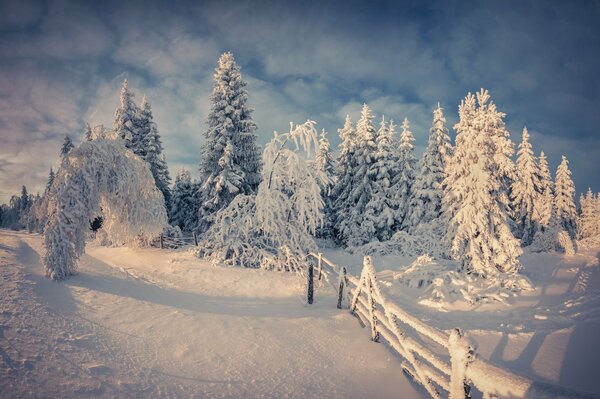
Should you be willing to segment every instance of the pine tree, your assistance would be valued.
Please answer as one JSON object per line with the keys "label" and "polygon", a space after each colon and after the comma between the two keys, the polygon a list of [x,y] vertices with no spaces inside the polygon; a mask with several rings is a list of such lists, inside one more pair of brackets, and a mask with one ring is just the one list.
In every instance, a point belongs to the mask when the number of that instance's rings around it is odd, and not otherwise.
{"label": "pine tree", "polygon": [[68,135],[65,135],[65,136],[61,149],[60,153],[62,158],[66,157],[69,153],[74,147],[73,143]]}
{"label": "pine tree", "polygon": [[127,78],[122,83],[120,94],[120,104],[115,113],[114,129],[118,137],[125,141],[125,146],[133,150],[137,155],[137,144],[139,140],[137,129],[137,116],[138,110],[133,100],[134,94],[129,91]]}
{"label": "pine tree", "polygon": [[576,206],[574,201],[575,187],[571,177],[571,172],[568,165],[569,163],[566,157],[563,154],[562,160],[556,172],[555,191],[555,200],[557,216],[560,225],[567,231],[571,238],[575,238],[576,232]]}
{"label": "pine tree", "polygon": [[93,140],[93,136],[91,127],[88,122],[87,124],[86,122],[84,133],[84,140],[87,141],[91,141]]}
{"label": "pine tree", "polygon": [[372,171],[368,173],[374,180],[373,185],[373,189],[371,198],[366,207],[365,214],[366,224],[375,226],[375,238],[381,241],[385,241],[390,239],[394,232],[394,227],[396,220],[397,206],[392,188],[392,183],[399,172],[398,163],[398,159],[393,150],[395,127],[392,120],[388,126],[384,118],[383,116],[377,136],[377,151],[375,155],[375,162],[371,165]]}
{"label": "pine tree", "polygon": [[138,141],[133,149],[135,153],[147,162],[154,177],[157,187],[163,194],[168,211],[170,202],[170,190],[169,185],[171,180],[163,151],[162,142],[156,125],[154,121],[151,106],[145,95],[137,115],[137,123]]}
{"label": "pine tree", "polygon": [[407,230],[412,227],[409,218],[407,217],[412,197],[413,187],[415,180],[416,159],[414,153],[414,147],[413,143],[415,140],[410,128],[409,121],[405,118],[402,125],[403,130],[400,137],[399,154],[398,161],[399,167],[399,171],[393,183],[395,200],[398,205],[398,209],[396,217],[396,229]]}
{"label": "pine tree", "polygon": [[170,224],[174,226],[179,226],[181,230],[187,232],[192,231],[196,224],[197,212],[196,202],[194,197],[196,188],[191,179],[189,171],[182,169],[176,176],[171,196],[170,213]]}
{"label": "pine tree", "polygon": [[55,174],[52,168],[50,168],[50,170],[46,186],[44,195],[47,195],[50,191],[54,182],[55,178]]}
{"label": "pine tree", "polygon": [[342,240],[347,246],[360,246],[370,241],[375,233],[375,226],[365,219],[365,208],[372,195],[374,178],[372,165],[376,162],[375,156],[377,151],[376,132],[373,125],[373,113],[368,105],[364,104],[361,112],[361,116],[356,127],[356,140],[354,148],[354,159],[350,173],[352,177],[349,201],[346,205],[349,212],[346,219],[340,221],[339,227]]}
{"label": "pine tree", "polygon": [[543,230],[551,225],[552,210],[554,203],[553,183],[550,172],[546,156],[543,151],[540,154],[538,162],[538,172],[540,187],[536,205],[534,203],[534,220],[542,230]]}
{"label": "pine tree", "polygon": [[335,237],[337,242],[341,244],[346,242],[341,232],[346,230],[349,219],[353,206],[351,202],[350,195],[353,185],[353,176],[355,161],[354,155],[357,138],[350,116],[347,114],[343,128],[338,130],[340,138],[340,144],[335,173],[336,179],[332,194],[335,217]]}
{"label": "pine tree", "polygon": [[419,171],[416,175],[409,215],[409,225],[415,227],[420,223],[427,223],[439,218],[442,213],[442,202],[444,193],[443,182],[446,176],[446,163],[452,152],[448,130],[445,125],[446,121],[442,109],[439,104],[433,112],[433,120],[427,148],[419,164]]}
{"label": "pine tree", "polygon": [[334,160],[331,153],[329,141],[327,137],[327,133],[323,128],[319,140],[319,146],[315,161],[315,167],[320,173],[318,174],[326,177],[326,181],[319,182],[321,189],[321,194],[324,205],[323,209],[324,217],[323,226],[317,229],[317,237],[322,238],[333,238],[334,234],[334,227],[335,217],[333,207],[333,203],[331,195],[334,184],[335,173]]}
{"label": "pine tree", "polygon": [[521,237],[521,242],[523,246],[531,245],[536,229],[536,215],[535,206],[540,203],[539,195],[542,190],[539,170],[529,139],[529,133],[525,127],[522,134],[522,141],[519,146],[517,162],[517,177],[512,186],[513,204],[513,209],[515,212],[517,227]]}
{"label": "pine tree", "polygon": [[491,101],[488,92],[482,89],[475,98],[470,92],[459,107],[459,121],[455,126],[457,133],[453,156],[448,163],[444,203],[450,224],[448,231],[448,240],[451,244],[451,253],[454,259],[462,262],[465,271],[487,278],[502,272],[517,272],[520,267],[518,258],[522,252],[518,241],[513,236],[507,222],[508,213],[504,199],[500,197],[504,184],[503,157],[510,154],[511,143],[503,121],[505,114],[497,111],[495,104]]}
{"label": "pine tree", "polygon": [[597,219],[597,215],[595,211],[596,199],[589,187],[587,192],[584,196],[583,192],[580,196],[580,214],[578,215],[577,226],[577,234],[580,241],[594,236],[595,234]]}
{"label": "pine tree", "polygon": [[[204,135],[205,141],[201,150],[200,177],[202,183],[201,194],[202,202],[199,213],[199,231],[206,231],[212,223],[216,212],[226,207],[237,194],[254,194],[261,180],[261,170],[262,164],[259,147],[256,142],[256,127],[251,115],[252,109],[247,106],[248,93],[245,88],[247,84],[242,78],[240,71],[231,53],[224,53],[220,58],[214,76],[215,83],[210,97],[211,107],[207,122],[208,128]],[[240,182],[233,181],[224,185],[221,180],[227,176],[237,179],[239,172]],[[231,153],[226,155],[231,161],[222,162],[227,147]],[[229,168],[226,173],[223,168]]]}

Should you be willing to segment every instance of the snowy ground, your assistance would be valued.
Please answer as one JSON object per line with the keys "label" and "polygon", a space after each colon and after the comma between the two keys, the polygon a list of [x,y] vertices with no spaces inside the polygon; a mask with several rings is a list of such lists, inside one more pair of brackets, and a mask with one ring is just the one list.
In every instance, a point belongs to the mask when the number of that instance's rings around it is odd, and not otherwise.
{"label": "snowy ground", "polygon": [[423,398],[423,392],[403,376],[398,359],[383,346],[369,341],[369,331],[359,328],[356,320],[346,312],[336,310],[334,294],[319,290],[314,306],[304,305],[303,286],[295,275],[254,270],[211,267],[186,253],[144,249],[89,247],[81,262],[79,275],[61,284],[45,279],[40,262],[41,236],[0,230],[0,397],[157,397],[224,397]]}
{"label": "snowy ground", "polygon": [[[600,357],[600,249],[583,251],[573,256],[554,254],[524,254],[521,259],[524,266],[524,272],[535,286],[535,290],[522,293],[519,297],[509,299],[504,303],[495,302],[472,306],[461,303],[446,303],[438,310],[418,303],[426,289],[411,288],[393,277],[411,264],[414,259],[389,256],[372,258],[384,293],[395,300],[403,308],[428,323],[442,329],[458,327],[469,332],[470,337],[477,343],[479,354],[495,363],[532,378],[595,394],[600,397],[600,369],[597,362]],[[355,274],[361,273],[361,257],[340,250],[332,249],[324,251],[326,257],[338,265],[345,265]]]}

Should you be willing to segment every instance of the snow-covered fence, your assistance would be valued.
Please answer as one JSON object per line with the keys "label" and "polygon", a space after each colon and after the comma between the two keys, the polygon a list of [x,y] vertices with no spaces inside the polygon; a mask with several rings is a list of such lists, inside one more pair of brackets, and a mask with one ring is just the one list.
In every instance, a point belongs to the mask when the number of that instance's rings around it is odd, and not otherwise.
{"label": "snow-covered fence", "polygon": [[190,237],[183,237],[179,238],[175,237],[171,237],[161,234],[160,238],[153,245],[158,246],[162,249],[165,248],[181,248],[191,246],[197,246],[198,242],[196,236]]}
{"label": "snow-covered fence", "polygon": [[310,257],[317,259],[319,272],[330,283],[333,276],[338,276],[338,308],[342,307],[344,292],[352,314],[358,318],[362,326],[369,326],[372,340],[378,343],[382,337],[402,358],[402,366],[405,372],[426,389],[432,398],[447,398],[452,399],[469,398],[473,388],[481,392],[484,399],[511,397],[521,398],[592,398],[592,395],[573,391],[563,388],[529,379],[495,365],[477,355],[472,344],[458,327],[449,332],[438,330],[405,311],[395,303],[387,299],[381,292],[371,258],[366,256],[360,278],[346,273],[346,268],[337,266],[320,254],[311,253]]}

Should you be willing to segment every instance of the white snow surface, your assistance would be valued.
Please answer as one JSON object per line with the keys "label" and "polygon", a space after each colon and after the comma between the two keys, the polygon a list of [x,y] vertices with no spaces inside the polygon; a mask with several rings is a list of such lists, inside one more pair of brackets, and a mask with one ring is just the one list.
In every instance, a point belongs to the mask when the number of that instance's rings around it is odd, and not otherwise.
{"label": "white snow surface", "polygon": [[403,375],[399,359],[383,345],[371,342],[368,330],[360,328],[355,318],[346,311],[336,309],[336,297],[332,291],[317,287],[315,305],[305,305],[305,288],[297,275],[254,269],[214,267],[185,251],[176,252],[149,248],[109,248],[88,244],[76,275],[62,283],[46,279],[40,262],[42,243],[41,236],[0,230],[0,397],[46,397],[79,398],[97,397],[142,398],[200,397],[289,398],[424,398],[426,393]]}
{"label": "white snow surface", "polygon": [[[383,295],[406,311],[430,325],[446,331],[459,327],[476,345],[476,353],[495,364],[525,377],[588,393],[600,397],[600,377],[598,366],[600,349],[600,248],[587,248],[572,256],[559,253],[525,253],[521,258],[523,269],[522,273],[531,283],[534,289],[505,297],[498,301],[491,300],[470,304],[462,298],[455,301],[446,300],[433,305],[420,299],[430,297],[427,273],[421,273],[424,281],[407,281],[403,276],[412,274],[415,268],[426,269],[429,265],[433,276],[444,263],[423,258],[394,255],[372,257]],[[350,274],[358,275],[362,267],[362,259],[358,256],[339,249],[323,249],[324,256],[337,265],[346,266]]]}

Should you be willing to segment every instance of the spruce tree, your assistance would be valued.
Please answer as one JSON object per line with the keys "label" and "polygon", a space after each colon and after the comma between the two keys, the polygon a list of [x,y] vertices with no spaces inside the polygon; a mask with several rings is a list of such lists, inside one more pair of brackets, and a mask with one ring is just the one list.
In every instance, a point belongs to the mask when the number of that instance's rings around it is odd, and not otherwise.
{"label": "spruce tree", "polygon": [[381,241],[385,241],[390,239],[394,232],[394,227],[396,220],[395,216],[398,208],[393,194],[392,183],[399,172],[398,165],[398,159],[393,150],[395,127],[392,120],[388,126],[385,120],[383,116],[377,136],[377,151],[375,155],[375,162],[371,165],[372,171],[368,174],[374,179],[371,199],[366,206],[365,213],[366,224],[375,226],[374,237]]}
{"label": "spruce tree", "polygon": [[537,228],[535,219],[536,219],[535,205],[540,203],[539,195],[542,190],[539,170],[529,139],[529,133],[525,127],[522,133],[522,141],[519,146],[517,161],[516,178],[512,186],[513,203],[518,231],[520,235],[522,245],[526,246],[531,244]]}
{"label": "spruce tree", "polygon": [[580,211],[577,222],[577,235],[579,240],[583,240],[594,236],[596,227],[594,223],[597,223],[597,216],[595,212],[596,199],[593,194],[590,187],[584,196],[583,192],[580,196]]}
{"label": "spruce tree", "polygon": [[575,238],[576,232],[576,206],[574,201],[575,187],[571,177],[571,172],[568,165],[569,163],[566,156],[562,155],[562,160],[556,172],[555,191],[555,200],[557,216],[559,223],[569,234],[571,238]]}
{"label": "spruce tree", "polygon": [[415,179],[416,159],[414,153],[414,147],[413,143],[415,140],[410,128],[409,121],[405,118],[402,125],[402,132],[400,136],[399,154],[398,161],[399,172],[396,176],[393,186],[395,200],[397,204],[398,208],[396,216],[396,229],[407,230],[412,227],[411,222],[407,216],[412,197],[412,192]]}
{"label": "spruce tree", "polygon": [[54,182],[55,178],[55,174],[52,168],[50,168],[49,176],[47,181],[44,195],[46,196],[50,191]]}
{"label": "spruce tree", "polygon": [[[237,194],[254,194],[261,180],[261,169],[262,165],[260,149],[256,142],[256,126],[252,118],[252,109],[247,106],[248,94],[246,88],[247,84],[242,78],[240,71],[231,53],[224,53],[220,58],[214,76],[215,83],[210,98],[211,106],[207,122],[208,128],[204,134],[205,140],[201,150],[200,177],[202,184],[200,196],[201,202],[198,227],[201,232],[206,231],[212,223],[216,212],[226,207]],[[224,184],[222,180],[229,177],[235,180]],[[227,148],[229,153],[225,154]]]}
{"label": "spruce tree", "polygon": [[322,238],[333,238],[334,234],[334,226],[335,218],[332,199],[331,195],[334,184],[335,173],[334,160],[331,153],[330,144],[327,137],[327,133],[323,128],[319,140],[319,146],[315,161],[315,168],[322,173],[319,174],[326,177],[326,181],[320,181],[321,195],[324,205],[323,209],[324,217],[323,225],[317,229],[317,237]]}
{"label": "spruce tree", "polygon": [[153,116],[151,106],[145,95],[144,96],[137,115],[137,124],[138,140],[133,150],[138,155],[148,163],[157,187],[163,194],[168,211],[171,196],[169,185],[171,180],[163,151],[162,142],[156,124],[153,120]]}
{"label": "spruce tree", "polygon": [[462,263],[463,269],[467,272],[487,278],[502,272],[517,272],[520,267],[518,258],[522,252],[518,240],[514,238],[507,222],[508,214],[504,199],[500,197],[505,181],[501,163],[507,162],[501,158],[510,154],[511,143],[503,121],[505,114],[497,111],[495,104],[490,101],[489,93],[483,89],[475,96],[469,93],[459,106],[459,121],[455,126],[457,133],[453,156],[448,163],[444,203],[450,224],[448,231],[448,240],[451,244],[451,253],[453,258]]}
{"label": "spruce tree", "polygon": [[348,219],[341,221],[340,232],[344,243],[349,246],[359,246],[369,242],[374,235],[375,231],[375,226],[367,220],[365,220],[365,208],[371,197],[373,189],[373,183],[374,179],[372,167],[376,160],[375,156],[377,151],[376,136],[376,132],[373,125],[373,113],[368,105],[364,104],[361,112],[361,116],[356,127],[356,141],[354,151],[354,156],[355,160],[351,170],[352,182],[352,186],[349,198],[349,211]]}
{"label": "spruce tree", "polygon": [[89,123],[86,123],[84,131],[84,140],[87,141],[91,141],[93,140],[93,136],[91,127],[90,127]]}
{"label": "spruce tree", "polygon": [[534,209],[535,215],[534,219],[538,226],[543,230],[551,225],[552,209],[554,205],[554,197],[553,182],[551,176],[547,159],[543,151],[541,151],[538,161],[538,171],[540,187],[540,193],[537,199],[537,204],[534,205]]}
{"label": "spruce tree", "polygon": [[65,158],[74,147],[74,146],[69,136],[70,135],[65,135],[61,149],[60,153],[62,158]]}
{"label": "spruce tree", "polygon": [[176,176],[171,196],[170,213],[170,224],[174,226],[179,226],[181,230],[187,232],[192,231],[196,224],[197,208],[194,196],[196,187],[192,182],[189,171],[182,169]]}
{"label": "spruce tree", "polygon": [[413,189],[413,195],[409,212],[409,225],[414,228],[421,223],[427,223],[439,218],[442,213],[442,202],[444,194],[443,183],[446,176],[446,163],[452,152],[448,130],[445,125],[446,121],[440,103],[433,112],[433,119],[427,148],[420,162]]}
{"label": "spruce tree", "polygon": [[353,176],[355,161],[354,152],[355,152],[357,137],[350,116],[347,114],[343,128],[339,129],[340,143],[335,173],[336,179],[332,192],[333,204],[335,216],[335,239],[340,244],[345,243],[345,239],[342,232],[346,230],[349,219],[353,206],[350,195],[353,185]]}
{"label": "spruce tree", "polygon": [[118,137],[125,141],[125,146],[133,150],[137,154],[138,133],[137,130],[137,114],[138,110],[133,100],[134,94],[129,90],[127,78],[122,83],[120,94],[120,103],[115,113],[114,129]]}

